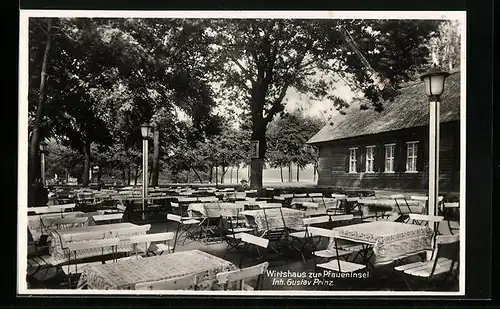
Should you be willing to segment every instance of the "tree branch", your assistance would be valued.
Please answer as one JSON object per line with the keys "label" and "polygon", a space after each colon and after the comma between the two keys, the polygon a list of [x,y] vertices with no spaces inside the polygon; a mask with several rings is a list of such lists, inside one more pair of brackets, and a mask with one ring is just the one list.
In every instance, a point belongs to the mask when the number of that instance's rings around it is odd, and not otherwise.
{"label": "tree branch", "polygon": [[253,85],[255,85],[255,82],[251,75],[241,64],[236,58],[231,51],[230,53],[229,51],[229,55],[231,59],[242,71],[242,72],[246,77],[252,84]]}

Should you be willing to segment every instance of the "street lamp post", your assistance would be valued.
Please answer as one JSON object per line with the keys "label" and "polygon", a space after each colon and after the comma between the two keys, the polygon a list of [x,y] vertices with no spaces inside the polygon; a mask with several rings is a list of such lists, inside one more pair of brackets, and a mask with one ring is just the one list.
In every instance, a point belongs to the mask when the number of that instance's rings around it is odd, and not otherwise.
{"label": "street lamp post", "polygon": [[[440,120],[440,97],[444,90],[445,80],[450,74],[450,73],[433,68],[428,72],[420,77],[423,82],[424,80],[425,87],[425,91],[429,99],[429,112],[430,116],[429,129],[429,161],[428,206],[428,215],[432,216],[436,215],[438,205],[439,183],[439,154]],[[435,230],[436,226],[434,224],[431,228]],[[434,239],[432,245],[434,248]]]}
{"label": "street lamp post", "polygon": [[45,155],[47,151],[47,143],[44,141],[43,140],[40,144],[41,162],[41,178],[43,186],[45,187],[46,183],[45,174]]}
{"label": "street lamp post", "polygon": [[146,124],[141,125],[141,132],[143,140],[143,166],[142,195],[142,220],[145,220],[145,207],[148,189],[148,140],[150,133],[151,127],[149,124],[145,123]]}

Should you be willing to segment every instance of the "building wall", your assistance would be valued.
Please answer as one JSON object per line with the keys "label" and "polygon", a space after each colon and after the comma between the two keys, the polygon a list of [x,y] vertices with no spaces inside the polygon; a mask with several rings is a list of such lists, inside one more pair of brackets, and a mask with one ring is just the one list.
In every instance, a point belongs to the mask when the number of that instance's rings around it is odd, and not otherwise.
{"label": "building wall", "polygon": [[[320,153],[318,186],[324,186],[355,187],[371,189],[418,190],[426,191],[428,184],[428,126],[395,131],[318,144]],[[459,192],[460,145],[459,145],[460,137],[459,122],[441,124],[440,157],[440,192]],[[418,141],[417,173],[406,173],[406,143],[410,141]],[[395,152],[394,173],[388,173],[384,172],[385,158],[385,144],[396,143]],[[376,146],[374,152],[375,157],[374,168],[374,173],[365,172],[366,146]],[[350,147],[358,147],[357,156],[358,166],[357,173],[349,173],[349,151]]]}

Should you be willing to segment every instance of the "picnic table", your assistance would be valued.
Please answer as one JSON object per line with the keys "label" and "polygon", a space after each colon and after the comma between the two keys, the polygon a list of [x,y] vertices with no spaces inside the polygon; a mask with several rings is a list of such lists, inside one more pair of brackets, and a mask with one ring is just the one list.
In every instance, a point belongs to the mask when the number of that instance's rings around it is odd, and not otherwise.
{"label": "picnic table", "polygon": [[[429,227],[425,226],[397,222],[383,221],[374,221],[372,222],[356,224],[333,228],[340,233],[339,239],[343,239],[355,242],[372,248],[376,265],[381,265],[390,263],[398,259],[409,256],[428,250],[432,250],[431,243],[433,232]],[[334,249],[334,241],[330,239],[329,248]]]}
{"label": "picnic table", "polygon": [[302,227],[303,225],[302,219],[306,217],[306,213],[303,211],[287,208],[272,208],[268,209],[248,210],[241,212],[245,217],[246,222],[248,226],[256,227],[258,231],[263,231],[275,229],[279,229],[284,228],[283,221],[287,228],[297,229]]}
{"label": "picnic table", "polygon": [[[222,272],[236,270],[237,268],[233,263],[199,250],[177,252],[165,255],[150,257],[143,259],[132,259],[115,263],[95,265],[90,265],[82,274],[79,280],[78,288],[86,287],[90,289],[102,290],[119,289],[129,290],[134,289],[136,284],[156,281],[173,278],[178,278],[189,275],[196,274],[200,275],[199,281],[197,285],[197,290],[223,290],[224,286],[217,283],[216,274]],[[193,289],[193,286],[186,286],[185,289]]]}
{"label": "picnic table", "polygon": [[[62,263],[68,261],[68,256],[69,252],[67,244],[72,241],[79,238],[86,233],[90,237],[85,237],[87,240],[129,236],[144,235],[149,229],[150,225],[136,225],[128,222],[126,223],[121,223],[101,225],[97,225],[63,230],[57,229],[52,231],[52,240],[49,249],[49,253],[53,258],[55,264]],[[80,259],[107,254],[112,252],[111,248],[97,248],[78,251],[76,256]],[[118,252],[123,252],[130,251],[132,247],[130,244],[125,244],[118,247]]]}

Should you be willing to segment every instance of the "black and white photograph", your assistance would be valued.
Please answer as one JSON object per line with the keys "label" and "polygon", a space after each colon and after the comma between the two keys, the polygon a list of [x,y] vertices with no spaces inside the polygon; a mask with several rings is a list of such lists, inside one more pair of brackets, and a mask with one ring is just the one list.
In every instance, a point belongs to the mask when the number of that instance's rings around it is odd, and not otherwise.
{"label": "black and white photograph", "polygon": [[465,295],[465,150],[466,12],[460,11],[121,11],[21,10],[19,30],[18,267],[18,294],[39,295],[285,295],[309,296],[362,295],[404,296]]}

